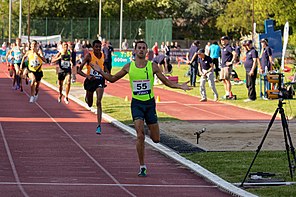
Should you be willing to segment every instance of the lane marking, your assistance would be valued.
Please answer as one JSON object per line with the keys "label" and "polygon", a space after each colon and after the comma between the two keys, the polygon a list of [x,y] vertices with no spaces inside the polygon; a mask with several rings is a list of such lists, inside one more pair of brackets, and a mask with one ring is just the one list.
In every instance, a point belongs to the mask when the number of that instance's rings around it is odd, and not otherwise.
{"label": "lane marking", "polygon": [[[54,118],[43,108],[37,103],[39,102],[35,102],[36,105],[53,121],[64,133],[65,134],[81,149],[81,151],[85,153],[103,172],[117,184],[120,188],[131,196],[134,197],[136,197],[136,195],[131,192],[121,185],[119,181],[101,165],[100,165],[98,161],[94,158],[70,135]],[[25,197],[29,197],[27,193],[24,190],[21,184],[19,187],[23,193]],[[16,179],[16,180],[19,184],[20,182],[17,172],[16,174],[16,169],[13,163],[12,163],[14,167],[13,169],[17,176]],[[27,95],[28,99],[30,96],[28,92],[24,89],[24,91],[23,92]],[[0,122],[2,136],[4,137],[4,134],[2,131],[2,127]],[[7,77],[9,76],[7,75],[9,74],[5,73]],[[2,139],[5,140],[5,141],[7,145],[5,138]],[[54,90],[57,91],[57,88]]]}
{"label": "lane marking", "polygon": [[[131,192],[125,188],[125,187],[121,185],[119,181],[109,172],[93,157],[92,158],[91,154],[86,151],[71,135],[55,120],[42,106],[37,103],[39,102],[35,102],[36,105],[52,120],[63,132],[65,134],[79,147],[81,151],[85,153],[90,160],[91,160],[110,178],[123,190],[131,196],[136,197],[136,195]],[[25,93],[28,95],[26,91]]]}
{"label": "lane marking", "polygon": [[1,123],[0,124],[0,129],[2,137],[5,147],[6,152],[8,156],[11,167],[16,181],[16,183],[15,183],[18,187],[22,193],[25,197],[29,197],[29,196],[25,191],[20,181],[16,168],[15,164],[13,160],[9,146],[5,137],[4,130]]}
{"label": "lane marking", "polygon": [[[217,186],[213,185],[177,185],[173,184],[171,185],[145,184],[109,184],[85,183],[45,183],[37,183],[23,182],[20,184],[25,185],[38,185],[61,186],[111,186],[109,187],[117,186],[121,185],[125,187],[155,187],[174,188],[218,188]],[[12,182],[0,182],[0,185],[14,185],[18,183]]]}
{"label": "lane marking", "polygon": [[[39,118],[35,117],[33,122],[32,119],[33,118],[19,117],[0,117],[0,122],[27,122],[31,123],[34,122],[50,122],[51,124],[52,120],[49,118]],[[81,116],[78,118],[57,118],[55,119],[59,122],[80,122],[82,121],[78,119],[81,117]],[[89,120],[89,119],[82,122],[87,123],[92,123],[97,121]]]}

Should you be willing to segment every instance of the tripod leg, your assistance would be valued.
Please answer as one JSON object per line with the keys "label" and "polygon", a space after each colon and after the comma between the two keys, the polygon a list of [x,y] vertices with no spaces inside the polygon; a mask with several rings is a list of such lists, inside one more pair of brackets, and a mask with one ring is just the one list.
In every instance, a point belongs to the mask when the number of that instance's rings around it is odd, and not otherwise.
{"label": "tripod leg", "polygon": [[276,117],[279,110],[279,108],[277,108],[270,121],[266,131],[256,151],[256,153],[253,159],[245,176],[240,186],[243,187],[243,185],[251,169],[253,164],[254,164],[255,160],[259,153],[265,140],[270,129]]}
{"label": "tripod leg", "polygon": [[282,121],[282,125],[284,133],[286,149],[289,164],[290,174],[291,178],[293,178],[294,171],[293,173],[294,166],[293,167],[292,164],[290,157],[289,148],[290,148],[292,155],[294,159],[294,165],[295,165],[296,162],[295,149],[293,146],[292,139],[289,130],[288,125],[284,111],[284,109],[281,109],[280,112]]}

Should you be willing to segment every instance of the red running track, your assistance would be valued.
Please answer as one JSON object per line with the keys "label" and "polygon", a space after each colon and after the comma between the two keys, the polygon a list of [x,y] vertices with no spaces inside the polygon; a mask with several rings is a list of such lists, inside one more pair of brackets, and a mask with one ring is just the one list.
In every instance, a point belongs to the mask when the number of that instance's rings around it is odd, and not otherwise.
{"label": "red running track", "polygon": [[134,138],[108,123],[103,123],[103,134],[99,136],[95,135],[96,118],[94,114],[73,102],[68,105],[57,103],[57,93],[41,84],[39,98],[37,103],[29,103],[29,88],[25,85],[24,93],[11,89],[11,80],[2,64],[0,72],[0,137],[0,196],[94,196],[184,196],[231,196],[174,161],[162,155],[149,146],[146,146],[146,164],[148,168],[148,177],[142,178],[137,176],[138,164]]}

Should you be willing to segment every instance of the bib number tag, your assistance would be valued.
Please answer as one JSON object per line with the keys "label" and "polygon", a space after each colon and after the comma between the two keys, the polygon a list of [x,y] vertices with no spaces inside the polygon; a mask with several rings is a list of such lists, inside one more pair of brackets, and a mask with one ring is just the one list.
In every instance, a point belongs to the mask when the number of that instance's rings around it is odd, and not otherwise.
{"label": "bib number tag", "polygon": [[100,73],[93,69],[91,69],[90,74],[92,76],[93,76],[98,79],[102,78],[102,75]]}
{"label": "bib number tag", "polygon": [[133,81],[133,94],[136,95],[142,95],[149,94],[151,93],[150,80],[136,80],[138,81]]}
{"label": "bib number tag", "polygon": [[38,58],[35,58],[35,59],[30,62],[30,63],[32,67],[36,67],[40,65],[40,61],[39,63]]}
{"label": "bib number tag", "polygon": [[15,60],[18,61],[22,60],[22,54],[18,54],[14,56]]}
{"label": "bib number tag", "polygon": [[62,60],[61,63],[61,67],[65,69],[68,69],[70,66],[70,61],[66,61]]}

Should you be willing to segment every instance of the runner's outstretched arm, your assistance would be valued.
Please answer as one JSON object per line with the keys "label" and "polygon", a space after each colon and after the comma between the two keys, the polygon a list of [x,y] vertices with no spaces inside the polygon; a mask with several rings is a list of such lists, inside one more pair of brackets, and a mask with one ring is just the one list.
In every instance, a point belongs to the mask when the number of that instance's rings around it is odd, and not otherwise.
{"label": "runner's outstretched arm", "polygon": [[127,64],[119,71],[114,75],[109,74],[111,73],[105,72],[101,69],[99,65],[95,64],[91,64],[90,62],[90,66],[95,70],[99,72],[104,78],[112,83],[113,83],[125,76],[128,73],[130,65],[129,63]]}

